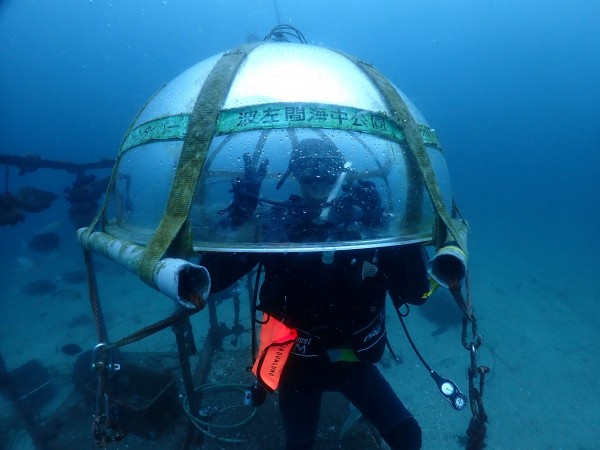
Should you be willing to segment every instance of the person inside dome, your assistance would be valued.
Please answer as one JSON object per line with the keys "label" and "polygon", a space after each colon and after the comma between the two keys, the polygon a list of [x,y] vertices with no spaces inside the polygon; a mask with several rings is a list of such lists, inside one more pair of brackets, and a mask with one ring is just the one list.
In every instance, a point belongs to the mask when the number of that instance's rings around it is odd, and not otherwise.
{"label": "person inside dome", "polygon": [[[279,403],[288,449],[310,449],[316,439],[322,394],[327,391],[340,391],[379,432],[391,449],[414,450],[422,447],[421,427],[374,364],[382,358],[387,342],[385,323],[385,301],[388,293],[396,309],[405,304],[422,304],[430,287],[423,245],[414,244],[333,251],[308,251],[277,253],[230,253],[206,252],[201,255],[201,264],[207,268],[212,280],[211,293],[222,291],[260,264],[264,271],[257,310],[263,313],[260,348],[253,371],[263,386],[279,393]],[[360,230],[380,227],[386,215],[374,182],[348,179],[349,165],[338,148],[328,139],[303,139],[293,148],[288,169],[279,180],[278,189],[290,175],[299,182],[301,195],[291,195],[288,201],[272,205],[273,220],[265,220],[261,232],[281,235],[293,242],[327,242],[361,238]],[[223,211],[221,225],[233,230],[249,220],[258,204],[260,187],[268,168],[267,159],[256,165],[246,153],[244,175],[232,182],[233,201]],[[275,343],[286,356],[270,363],[269,351]],[[287,341],[275,340],[266,330],[286,330]],[[262,370],[263,365],[273,370]]]}

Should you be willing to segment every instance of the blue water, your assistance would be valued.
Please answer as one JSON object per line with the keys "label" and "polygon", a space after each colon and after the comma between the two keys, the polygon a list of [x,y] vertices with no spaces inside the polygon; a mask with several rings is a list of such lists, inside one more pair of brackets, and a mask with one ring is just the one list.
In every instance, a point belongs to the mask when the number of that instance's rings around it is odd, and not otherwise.
{"label": "blue water", "polygon": [[[0,0],[0,154],[37,154],[41,157],[83,163],[114,157],[123,136],[138,110],[156,90],[194,63],[244,42],[250,32],[264,37],[279,19],[300,29],[310,42],[347,52],[371,63],[413,100],[440,137],[450,170],[456,199],[471,224],[471,272],[475,303],[479,302],[481,332],[490,334],[496,350],[504,361],[488,387],[491,448],[597,448],[600,435],[591,425],[600,418],[596,374],[600,366],[593,344],[598,342],[598,282],[595,268],[600,214],[597,179],[600,163],[600,59],[598,55],[600,4],[597,0],[461,1],[428,0],[328,1],[199,1]],[[51,209],[36,215],[29,214],[22,225],[0,228],[0,272],[2,321],[14,321],[12,303],[28,276],[14,272],[15,258],[27,254],[24,244],[33,232],[52,222],[61,223],[62,251],[73,256],[73,265],[82,263],[68,222],[66,202],[59,198]],[[41,171],[18,178],[15,168],[9,170],[9,191],[32,185],[59,193],[74,180],[70,173]],[[448,446],[441,436],[459,434],[469,421],[466,415],[458,425],[436,421],[437,432],[423,427],[427,449]],[[10,340],[0,329],[0,349],[9,367],[22,363],[4,344]],[[441,339],[460,346],[457,336],[442,335]],[[36,339],[23,345],[35,355]],[[414,399],[412,409],[419,415],[419,402]],[[542,388],[550,382],[559,393]],[[492,351],[484,352],[481,359],[492,358]],[[555,396],[570,398],[565,406]],[[26,297],[18,302],[37,302]]]}

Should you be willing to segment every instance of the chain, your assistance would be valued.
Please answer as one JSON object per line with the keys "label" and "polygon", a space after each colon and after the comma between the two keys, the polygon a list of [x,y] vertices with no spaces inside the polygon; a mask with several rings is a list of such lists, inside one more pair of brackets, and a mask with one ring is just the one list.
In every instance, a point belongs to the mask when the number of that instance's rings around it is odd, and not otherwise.
{"label": "chain", "polygon": [[105,448],[109,442],[121,441],[126,435],[126,431],[117,425],[117,412],[115,408],[111,408],[110,404],[109,397],[106,391],[106,383],[109,370],[119,370],[120,366],[110,362],[108,353],[104,351],[105,344],[98,344],[95,348],[93,354],[93,368],[97,371],[98,383],[96,394],[96,411],[93,417],[92,429],[94,441],[97,448]]}
{"label": "chain", "polygon": [[[483,396],[485,376],[491,370],[486,365],[478,366],[477,359],[477,350],[482,346],[482,337],[478,332],[478,326],[477,319],[473,312],[471,299],[471,295],[469,277],[467,272],[465,287],[467,295],[467,299],[465,300],[459,288],[451,290],[452,295],[464,314],[462,322],[462,345],[470,353],[470,365],[468,371],[470,405],[472,413],[472,417],[466,432],[468,437],[466,449],[471,450],[479,450],[485,447],[484,442],[487,430],[487,422],[488,418],[483,403]],[[471,341],[468,340],[468,327],[469,321],[471,324]],[[479,376],[479,385],[477,388],[475,379]]]}

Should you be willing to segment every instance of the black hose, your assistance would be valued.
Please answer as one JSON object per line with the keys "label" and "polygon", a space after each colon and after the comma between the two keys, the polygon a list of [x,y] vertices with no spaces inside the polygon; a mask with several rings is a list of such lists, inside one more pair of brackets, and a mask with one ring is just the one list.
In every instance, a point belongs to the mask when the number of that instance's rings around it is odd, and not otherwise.
{"label": "black hose", "polygon": [[413,349],[413,350],[424,366],[430,373],[434,372],[424,359],[418,350],[412,339],[404,322],[402,313],[400,312],[399,308],[395,308],[398,315],[399,319],[409,343]]}
{"label": "black hose", "polygon": [[256,309],[258,301],[258,294],[260,282],[260,278],[262,269],[262,263],[259,263],[257,268],[256,275],[254,290],[252,297],[252,326],[251,330],[252,336],[252,358],[254,359],[258,352],[256,346],[257,343],[256,338],[256,323],[262,324],[263,322],[256,319]]}
{"label": "black hose", "polygon": [[302,43],[306,45],[307,41],[303,33],[294,27],[290,25],[284,24],[275,26],[264,39],[264,41],[286,42],[290,42],[288,36]]}

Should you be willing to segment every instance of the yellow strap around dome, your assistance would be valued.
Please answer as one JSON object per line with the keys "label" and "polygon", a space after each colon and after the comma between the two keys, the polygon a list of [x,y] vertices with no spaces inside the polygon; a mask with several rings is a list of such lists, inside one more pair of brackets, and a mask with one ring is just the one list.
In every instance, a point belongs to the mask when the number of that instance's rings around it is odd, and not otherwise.
{"label": "yellow strap around dome", "polygon": [[[345,55],[350,59],[364,72],[379,89],[402,132],[406,140],[406,144],[414,158],[419,173],[407,173],[407,178],[410,179],[417,175],[417,181],[423,180],[425,186],[436,211],[447,231],[466,255],[467,253],[466,235],[461,228],[467,225],[462,222],[452,218],[446,207],[432,167],[417,123],[404,101],[394,86],[378,71],[370,65]],[[414,185],[411,194],[407,201],[407,215],[409,224],[411,215],[421,213],[422,189],[417,189]],[[439,229],[435,230],[438,235],[436,244],[441,244],[446,238],[445,233]],[[408,163],[407,170],[412,166]]]}
{"label": "yellow strap around dome", "polygon": [[[179,255],[191,250],[190,231],[186,225],[197,183],[205,161],[206,155],[215,131],[215,125],[232,83],[241,64],[250,52],[263,42],[242,45],[237,49],[226,53],[219,59],[207,78],[198,95],[190,118],[173,184],[169,196],[165,213],[148,244],[138,267],[138,273],[141,279],[149,285],[154,286],[153,275],[157,263],[170,251]],[[182,245],[173,245],[177,239]]]}

